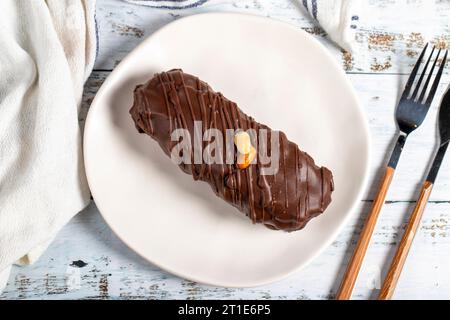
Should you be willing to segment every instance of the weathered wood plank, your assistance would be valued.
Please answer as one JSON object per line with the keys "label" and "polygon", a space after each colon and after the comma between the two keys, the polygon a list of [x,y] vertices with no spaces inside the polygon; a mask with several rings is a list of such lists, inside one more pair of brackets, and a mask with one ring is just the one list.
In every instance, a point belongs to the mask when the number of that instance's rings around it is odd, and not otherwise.
{"label": "weathered wood plank", "polygon": [[[341,262],[348,258],[362,224],[360,217],[366,215],[371,201],[362,203],[351,221],[332,245],[316,260],[304,270],[286,280],[265,287],[249,289],[227,289],[202,286],[172,276],[147,263],[125,247],[112,233],[93,207],[73,220],[61,233],[46,254],[36,265],[24,268],[15,268],[9,286],[0,298],[171,298],[273,298],[316,299],[332,297],[343,269]],[[433,142],[433,118],[437,112],[434,106],[433,114],[424,125],[423,132],[412,137],[401,163],[389,199],[394,202],[387,205],[380,220],[355,294],[356,298],[367,298],[372,292],[367,285],[379,269],[383,269],[383,262],[386,256],[392,254],[398,240],[404,218],[412,209],[413,203],[397,203],[396,201],[414,199],[415,187],[423,173]],[[414,249],[397,293],[398,298],[420,298],[425,291],[427,298],[439,298],[450,297],[445,267],[450,261],[439,252],[444,252],[449,243],[448,239],[450,203],[430,203],[420,233],[414,245]],[[381,162],[395,129],[392,119],[393,107],[397,98],[398,88],[402,87],[405,78],[392,75],[371,75],[349,74],[368,115],[374,150],[371,181]],[[88,82],[83,107],[85,112],[95,93],[109,72],[95,72]],[[447,192],[450,178],[446,170],[442,170],[441,175],[433,194],[434,200],[449,200]],[[366,199],[372,199],[373,188],[366,194]]]}
{"label": "weathered wood plank", "polygon": [[[307,267],[286,279],[270,285],[255,288],[241,289],[220,288],[201,285],[172,276],[143,260],[126,247],[112,232],[106,225],[94,206],[90,206],[62,230],[50,248],[35,265],[26,267],[14,267],[9,284],[0,299],[84,299],[89,298],[112,299],[206,299],[242,299],[323,299],[333,297],[344,270],[343,262],[348,260],[350,252],[354,247],[357,235],[360,231],[362,220],[355,215],[328,249]],[[450,216],[450,203],[437,204],[432,202],[427,208],[422,225],[416,239],[398,287],[396,298],[450,298],[450,279],[447,271],[450,264],[450,257],[441,253],[450,250],[449,224]],[[354,298],[362,299],[370,297],[375,291],[371,289],[373,284],[379,282],[379,271],[386,272],[386,258],[392,256],[406,221],[405,215],[411,211],[413,204],[403,203],[392,203],[387,205],[378,225],[356,288]],[[370,203],[361,203],[358,210],[367,212]]]}
{"label": "weathered wood plank", "polygon": [[[440,47],[447,47],[450,43],[450,27],[448,23],[450,12],[450,3],[446,1],[434,1],[424,0],[408,1],[404,0],[392,1],[366,1],[364,5],[365,9],[355,21],[355,53],[349,54],[344,52],[325,38],[326,34],[303,10],[300,0],[252,0],[226,1],[222,3],[189,10],[170,12],[130,4],[115,0],[99,0],[97,6],[97,12],[100,34],[100,50],[96,68],[111,70],[126,55],[145,38],[164,25],[176,19],[193,14],[212,11],[237,12],[260,15],[287,22],[310,33],[325,45],[341,64],[346,71],[362,73],[408,73],[417,57],[426,40]],[[407,4],[407,15],[404,11]]]}
{"label": "weathered wood plank", "polygon": [[[370,173],[370,185],[363,199],[372,200],[377,187],[381,166],[387,162],[387,158],[392,146],[396,132],[394,117],[394,111],[398,96],[401,92],[406,81],[407,76],[387,75],[348,74],[348,76],[354,85],[362,105],[366,113],[372,137],[372,161]],[[416,198],[419,191],[419,184],[424,176],[435,146],[436,122],[438,103],[434,104],[424,124],[410,138],[405,148],[388,197],[388,201],[408,201]],[[449,193],[450,175],[449,170],[441,170],[435,189],[431,197],[431,201],[450,201]],[[83,114],[85,114],[97,90],[109,72],[94,72],[87,85],[83,106]],[[445,79],[439,89],[439,94],[444,90],[449,80]],[[448,156],[443,165],[445,169],[450,164]]]}

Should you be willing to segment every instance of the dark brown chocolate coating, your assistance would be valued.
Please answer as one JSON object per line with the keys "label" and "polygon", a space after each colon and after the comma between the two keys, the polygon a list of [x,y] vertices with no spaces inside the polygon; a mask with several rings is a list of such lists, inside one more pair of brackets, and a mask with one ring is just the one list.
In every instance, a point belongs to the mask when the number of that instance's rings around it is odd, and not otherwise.
{"label": "dark brown chocolate coating", "polygon": [[[309,155],[299,149],[296,144],[288,140],[284,133],[279,132],[280,155],[278,172],[273,175],[261,175],[262,164],[258,161],[245,169],[239,169],[236,164],[180,164],[179,166],[184,172],[193,176],[194,180],[200,180],[208,183],[217,195],[243,212],[255,223],[262,223],[272,229],[291,231],[302,229],[310,219],[322,213],[330,203],[333,186],[332,173],[326,168],[317,166]],[[175,69],[156,75],[145,84],[137,86],[134,92],[134,103],[130,111],[138,131],[149,135],[158,142],[165,153],[170,156],[173,147],[177,142],[171,141],[171,134],[174,129],[179,128],[187,129],[194,137],[194,121],[202,121],[203,131],[209,128],[218,128],[223,134],[223,141],[225,141],[225,129],[268,129],[269,145],[272,132],[270,128],[257,122],[240,110],[236,104],[210,88],[208,84],[191,75],[182,72],[182,70]]]}

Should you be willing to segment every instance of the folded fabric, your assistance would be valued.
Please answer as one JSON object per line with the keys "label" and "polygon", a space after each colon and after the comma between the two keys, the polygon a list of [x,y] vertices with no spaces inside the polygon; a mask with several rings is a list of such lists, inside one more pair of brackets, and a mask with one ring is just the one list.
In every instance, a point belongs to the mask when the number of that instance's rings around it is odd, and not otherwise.
{"label": "folded fabric", "polygon": [[[291,0],[294,1],[299,1],[305,10],[299,14],[305,13],[311,18],[315,20],[324,30],[328,34],[329,38],[341,47],[349,51],[354,50],[353,45],[355,38],[355,33],[358,25],[361,5],[362,1],[356,0]],[[202,6],[210,6],[227,2],[223,0],[134,0],[123,0],[137,5],[143,5],[157,9],[170,10],[184,10],[193,9]]]}
{"label": "folded fabric", "polygon": [[88,204],[90,197],[83,166],[80,131],[78,117],[84,83],[92,69],[96,54],[95,11],[95,0],[52,0],[40,1],[18,0],[1,0],[0,5],[2,16],[0,23],[0,216],[0,286],[5,284],[11,264],[16,262],[29,263],[35,260],[65,223]]}
{"label": "folded fabric", "polygon": [[205,4],[223,3],[226,0],[124,0],[127,2],[139,5],[143,5],[154,8],[159,9],[176,10],[185,9],[189,9],[201,6]]}
{"label": "folded fabric", "polygon": [[324,30],[332,41],[333,41],[342,48],[348,51],[354,51],[355,32],[357,30],[361,12],[361,5],[362,1],[358,0],[299,0],[312,17],[317,20],[319,24]]}

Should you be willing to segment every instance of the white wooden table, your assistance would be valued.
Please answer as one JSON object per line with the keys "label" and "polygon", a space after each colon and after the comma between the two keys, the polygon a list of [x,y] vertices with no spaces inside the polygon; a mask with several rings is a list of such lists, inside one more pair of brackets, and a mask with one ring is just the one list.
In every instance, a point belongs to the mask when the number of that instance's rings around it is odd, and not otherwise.
{"label": "white wooden table", "polygon": [[[327,40],[323,31],[303,14],[299,13],[301,6],[297,0],[251,0],[225,1],[221,5],[199,8],[192,11],[171,13],[127,4],[118,0],[98,0],[97,18],[99,25],[99,54],[94,71],[87,84],[83,105],[86,110],[103,81],[122,58],[146,37],[163,25],[185,15],[209,11],[228,11],[258,14],[285,21],[305,30],[321,41],[342,65],[356,89],[366,113],[372,136],[373,155],[370,181],[371,187],[366,191],[357,211],[338,237],[322,254],[303,270],[282,281],[261,287],[245,289],[220,288],[202,285],[173,276],[148,263],[127,248],[105,224],[94,204],[74,218],[60,233],[48,250],[35,265],[24,267],[14,267],[9,283],[0,299],[76,299],[80,298],[129,299],[170,299],[174,298],[201,299],[205,298],[258,299],[322,299],[333,298],[373,198],[380,170],[392,145],[396,129],[393,116],[395,104],[406,80],[407,75],[426,40],[443,47],[450,45],[450,1],[363,0],[370,9],[370,16],[358,19],[357,52],[352,55],[343,52]],[[418,194],[418,189],[435,146],[435,123],[437,107],[435,102],[425,124],[414,133],[405,149],[384,209],[378,224],[353,297],[360,300],[375,297],[378,291],[380,275],[384,276],[390,258],[393,254]],[[449,156],[443,166],[394,298],[450,298],[450,183]],[[444,90],[449,81],[447,71],[439,92]],[[407,3],[407,9],[399,6]]]}

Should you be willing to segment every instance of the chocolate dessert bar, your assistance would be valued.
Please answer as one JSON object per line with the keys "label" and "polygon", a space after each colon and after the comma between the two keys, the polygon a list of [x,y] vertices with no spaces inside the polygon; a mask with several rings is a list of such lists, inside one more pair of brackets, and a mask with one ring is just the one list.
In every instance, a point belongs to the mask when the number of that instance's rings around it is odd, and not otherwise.
{"label": "chocolate dessert bar", "polygon": [[[216,195],[237,208],[255,223],[261,223],[272,229],[291,231],[302,229],[310,219],[322,213],[331,202],[331,194],[334,188],[331,171],[324,167],[318,167],[310,156],[304,152],[282,132],[272,130],[267,126],[259,123],[245,113],[233,102],[227,99],[220,93],[216,92],[205,82],[178,69],[157,74],[146,83],[135,88],[133,105],[130,112],[138,132],[147,134],[157,141],[164,152],[173,160],[174,154],[185,161],[176,162],[185,173],[192,175],[193,179],[208,183]],[[178,148],[182,142],[186,148]],[[215,135],[208,134],[214,129]],[[173,134],[177,132],[188,135]]]}

